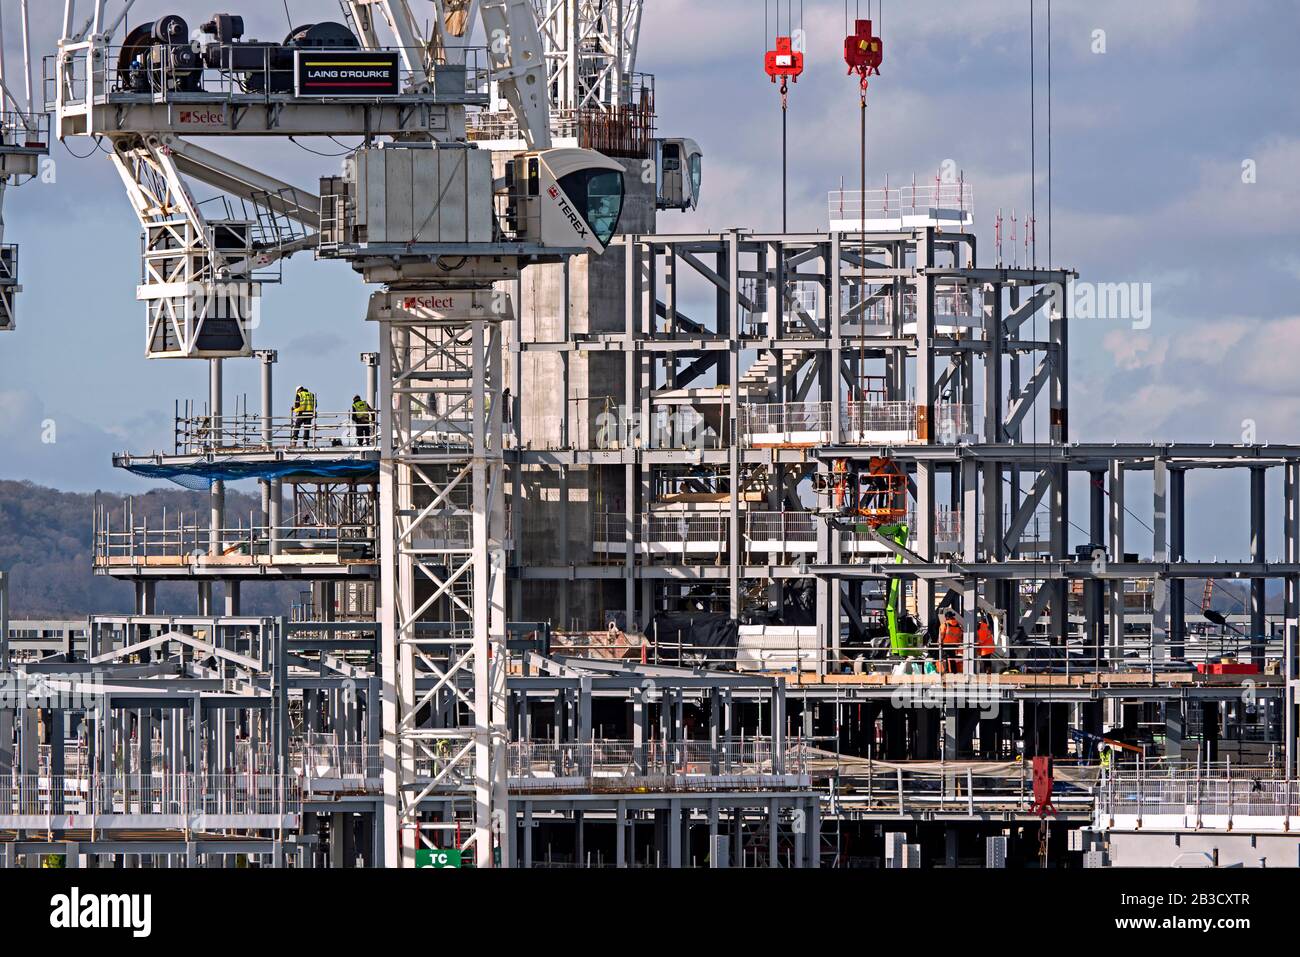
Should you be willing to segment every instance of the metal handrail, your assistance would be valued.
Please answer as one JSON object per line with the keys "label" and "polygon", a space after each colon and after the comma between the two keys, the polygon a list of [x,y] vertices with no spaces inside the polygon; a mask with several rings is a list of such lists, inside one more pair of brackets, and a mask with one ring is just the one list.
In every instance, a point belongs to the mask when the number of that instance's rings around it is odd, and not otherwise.
{"label": "metal handrail", "polygon": [[[263,417],[254,413],[224,414],[220,416],[176,416],[174,423],[175,455],[191,455],[226,450],[292,449],[296,448],[317,450],[342,447],[368,449],[376,448],[378,443],[377,413],[366,413],[367,422],[362,423],[355,420],[356,413],[346,412],[318,413],[306,417],[284,416]],[[362,438],[359,428],[368,429],[369,435]]]}
{"label": "metal handrail", "polygon": [[828,213],[832,219],[850,219],[863,216],[864,211],[868,218],[878,215],[883,216],[918,213],[934,208],[958,209],[973,213],[973,186],[969,183],[961,182],[879,188],[864,190],[841,189],[828,191]]}
{"label": "metal handrail", "polygon": [[[236,103],[295,99],[294,91],[248,90],[243,78],[293,75],[293,67],[286,70],[271,65],[272,48],[264,48],[259,69],[234,71],[203,67],[176,70],[169,59],[163,63],[161,73],[155,73],[157,89],[141,92],[125,89],[117,67],[123,46],[86,42],[66,45],[62,53],[44,56],[42,63],[42,82],[46,112],[54,112],[63,107],[85,105],[89,100],[98,103],[135,97],[148,102],[207,103],[215,102]],[[486,47],[464,47],[464,64],[436,64],[433,68],[465,73],[462,96],[486,103],[491,71]],[[406,65],[408,53],[413,61],[425,63],[426,49],[389,46],[367,52],[398,53],[400,95],[428,97],[426,68],[411,70]],[[196,72],[199,76],[199,91],[179,90]],[[229,44],[213,44],[220,49],[239,49]]]}

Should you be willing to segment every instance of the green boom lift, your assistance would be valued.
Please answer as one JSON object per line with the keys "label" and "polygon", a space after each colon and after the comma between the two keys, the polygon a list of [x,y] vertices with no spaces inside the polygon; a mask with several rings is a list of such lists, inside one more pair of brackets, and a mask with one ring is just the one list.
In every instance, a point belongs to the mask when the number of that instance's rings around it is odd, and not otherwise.
{"label": "green boom lift", "polygon": [[[901,599],[901,578],[895,576],[890,582],[885,611],[892,653],[897,656],[908,657],[916,656],[923,653],[922,642],[917,634],[910,632],[901,632],[898,627],[899,606]],[[909,536],[909,527],[904,522],[879,526],[874,530],[876,534],[888,538],[901,547],[906,547]],[[860,533],[871,527],[867,525],[858,525],[856,530]],[[905,558],[899,553],[896,557],[896,564],[902,564]]]}

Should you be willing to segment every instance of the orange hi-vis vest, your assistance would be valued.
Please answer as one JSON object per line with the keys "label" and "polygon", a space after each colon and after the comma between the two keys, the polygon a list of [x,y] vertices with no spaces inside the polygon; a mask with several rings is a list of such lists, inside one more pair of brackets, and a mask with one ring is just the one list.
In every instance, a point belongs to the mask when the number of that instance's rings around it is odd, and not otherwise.
{"label": "orange hi-vis vest", "polygon": [[941,640],[943,644],[953,644],[960,645],[963,641],[963,630],[959,622],[945,620],[941,629]]}
{"label": "orange hi-vis vest", "polygon": [[987,622],[981,622],[978,628],[976,640],[978,652],[979,656],[989,656],[995,654],[995,647],[991,630]]}

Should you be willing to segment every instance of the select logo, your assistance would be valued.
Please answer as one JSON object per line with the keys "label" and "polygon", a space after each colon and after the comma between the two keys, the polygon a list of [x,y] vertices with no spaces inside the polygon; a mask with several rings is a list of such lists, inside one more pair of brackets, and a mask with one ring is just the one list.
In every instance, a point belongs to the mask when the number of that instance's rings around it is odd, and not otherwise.
{"label": "select logo", "polygon": [[57,929],[130,929],[134,938],[148,938],[151,933],[152,898],[150,894],[110,894],[82,893],[75,885],[68,894],[56,894],[51,899],[50,927]]}
{"label": "select logo", "polygon": [[180,110],[179,115],[179,121],[181,125],[213,127],[224,126],[226,122],[226,116],[224,110],[205,109],[201,110]]}
{"label": "select logo", "polygon": [[405,310],[447,310],[455,308],[456,300],[454,296],[440,296],[431,294],[429,295],[404,297],[401,302],[401,308]]}

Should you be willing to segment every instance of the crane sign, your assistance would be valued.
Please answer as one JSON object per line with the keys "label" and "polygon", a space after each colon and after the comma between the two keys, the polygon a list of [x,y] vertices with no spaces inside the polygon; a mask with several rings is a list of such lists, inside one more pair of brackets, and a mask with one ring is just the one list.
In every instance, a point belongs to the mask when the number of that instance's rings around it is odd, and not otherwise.
{"label": "crane sign", "polygon": [[850,76],[855,73],[859,76],[862,95],[865,102],[869,76],[878,75],[883,56],[882,40],[873,34],[872,20],[857,19],[853,33],[845,38],[845,58]]}

